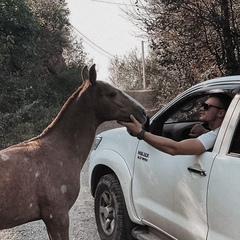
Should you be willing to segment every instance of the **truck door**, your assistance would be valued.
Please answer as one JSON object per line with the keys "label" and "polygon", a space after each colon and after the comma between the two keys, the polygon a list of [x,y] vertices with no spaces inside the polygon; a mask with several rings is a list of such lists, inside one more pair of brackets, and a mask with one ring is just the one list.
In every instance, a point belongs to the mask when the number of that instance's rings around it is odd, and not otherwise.
{"label": "truck door", "polygon": [[[206,239],[208,227],[207,226],[207,212],[206,207],[207,187],[209,178],[209,174],[213,160],[216,154],[207,152],[199,156],[172,156],[161,152],[149,146],[145,142],[141,141],[137,151],[137,156],[133,182],[133,196],[136,212],[145,224],[149,225],[153,225],[163,232],[166,232],[177,239],[196,239],[201,240]],[[191,172],[187,169],[190,167],[199,171],[199,172]],[[201,175],[199,169],[203,169],[206,175]]]}
{"label": "truck door", "polygon": [[208,207],[209,234],[207,239],[212,240],[239,240],[240,234],[239,222],[240,220],[240,158],[240,104],[239,95],[237,95],[233,101],[235,102],[233,115],[229,119],[229,123],[225,132],[218,132],[224,136],[220,146],[219,153],[213,163],[209,185],[207,205]]}
{"label": "truck door", "polygon": [[[169,234],[177,239],[191,239],[206,240],[208,228],[207,223],[207,211],[206,206],[207,192],[210,170],[217,152],[206,152],[198,156],[184,155],[172,156],[155,149],[143,141],[140,141],[136,152],[136,156],[133,181],[133,198],[136,211],[139,217],[145,224],[154,226],[161,231]],[[177,107],[178,111],[173,114],[165,123],[163,127],[164,128],[163,135],[180,140],[182,136],[187,134],[187,130],[197,122],[198,116],[197,112],[193,103],[199,104],[196,99],[186,100],[187,104]],[[195,116],[196,119],[189,118],[186,113],[191,111],[191,116]]]}

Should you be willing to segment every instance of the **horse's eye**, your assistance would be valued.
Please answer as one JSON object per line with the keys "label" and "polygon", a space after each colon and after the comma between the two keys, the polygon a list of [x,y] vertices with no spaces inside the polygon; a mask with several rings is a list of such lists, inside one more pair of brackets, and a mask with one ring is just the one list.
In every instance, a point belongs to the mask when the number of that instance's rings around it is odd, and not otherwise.
{"label": "horse's eye", "polygon": [[110,95],[108,96],[112,97],[116,96],[117,93],[116,92],[112,92],[108,94]]}

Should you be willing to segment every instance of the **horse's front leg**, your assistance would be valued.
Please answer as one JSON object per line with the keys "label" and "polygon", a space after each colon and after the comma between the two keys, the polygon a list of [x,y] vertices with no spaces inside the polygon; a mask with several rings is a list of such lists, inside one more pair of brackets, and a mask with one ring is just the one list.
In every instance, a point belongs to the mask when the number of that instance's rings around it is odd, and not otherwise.
{"label": "horse's front leg", "polygon": [[46,226],[48,234],[50,240],[69,240],[69,215],[67,211],[65,214],[60,213],[62,214],[57,213],[57,214],[50,213],[48,217],[46,219],[46,216],[43,220]]}

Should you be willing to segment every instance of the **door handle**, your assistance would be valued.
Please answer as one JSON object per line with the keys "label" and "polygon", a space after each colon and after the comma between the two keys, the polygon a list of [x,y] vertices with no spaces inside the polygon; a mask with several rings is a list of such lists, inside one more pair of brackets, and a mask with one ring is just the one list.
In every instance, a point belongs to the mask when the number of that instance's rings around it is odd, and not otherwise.
{"label": "door handle", "polygon": [[196,173],[201,175],[202,176],[207,176],[207,172],[205,170],[197,168],[192,167],[194,166],[189,166],[188,169],[188,171]]}

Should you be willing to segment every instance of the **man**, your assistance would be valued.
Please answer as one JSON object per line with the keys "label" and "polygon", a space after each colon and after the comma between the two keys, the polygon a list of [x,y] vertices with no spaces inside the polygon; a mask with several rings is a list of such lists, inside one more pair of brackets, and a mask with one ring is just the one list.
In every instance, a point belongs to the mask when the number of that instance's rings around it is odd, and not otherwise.
{"label": "man", "polygon": [[[212,148],[216,139],[219,129],[222,123],[226,113],[227,109],[231,102],[232,98],[226,94],[222,93],[217,93],[215,94],[211,94],[207,99],[202,105],[199,112],[199,120],[207,123],[211,131],[204,133],[205,129],[197,127],[192,129],[190,134],[193,136],[196,135],[200,135],[200,137],[183,140],[179,142],[175,141],[171,139],[160,136],[155,135],[150,133],[151,132],[146,132],[142,129],[142,125],[137,121],[133,115],[130,116],[132,122],[118,122],[122,125],[126,127],[128,131],[134,136],[136,136],[140,139],[142,139],[149,144],[159,150],[167,153],[173,155],[198,155]],[[201,136],[200,133],[203,133]]]}

